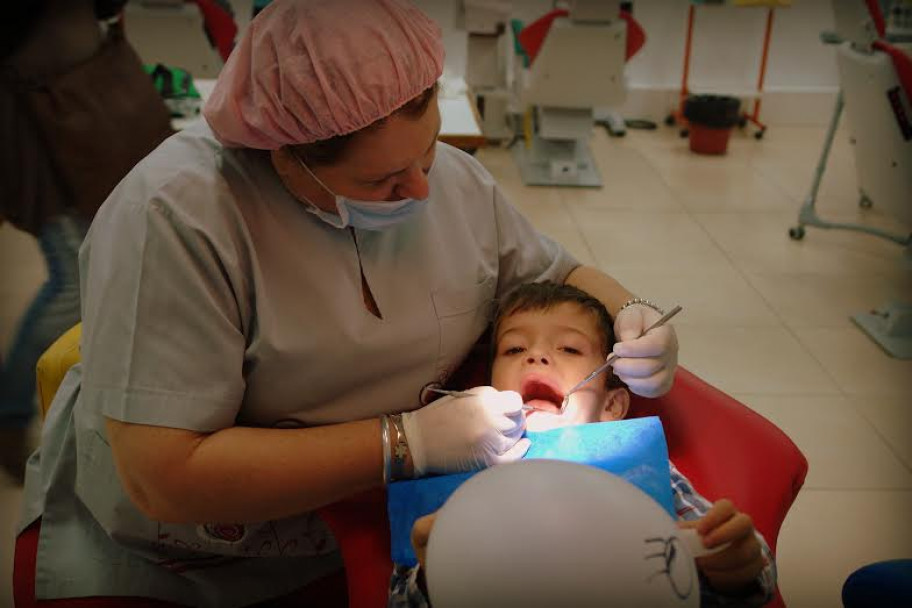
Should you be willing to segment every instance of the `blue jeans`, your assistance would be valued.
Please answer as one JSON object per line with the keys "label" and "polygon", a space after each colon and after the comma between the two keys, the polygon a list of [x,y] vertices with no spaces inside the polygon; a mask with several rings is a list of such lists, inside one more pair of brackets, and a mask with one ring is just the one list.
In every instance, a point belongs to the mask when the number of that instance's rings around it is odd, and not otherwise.
{"label": "blue jeans", "polygon": [[48,266],[48,278],[28,308],[17,330],[8,356],[4,357],[0,369],[0,427],[22,428],[28,426],[35,414],[36,363],[45,350],[63,333],[80,320],[78,252],[89,226],[89,222],[63,214],[48,221],[39,236],[39,244]]}

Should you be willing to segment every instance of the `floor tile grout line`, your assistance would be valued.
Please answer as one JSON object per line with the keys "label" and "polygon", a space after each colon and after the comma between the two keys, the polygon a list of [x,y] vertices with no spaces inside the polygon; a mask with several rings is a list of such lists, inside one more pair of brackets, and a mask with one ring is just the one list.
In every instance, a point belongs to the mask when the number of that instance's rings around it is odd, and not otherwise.
{"label": "floor tile grout line", "polygon": [[[764,179],[769,180],[772,184],[773,188],[777,190],[793,203],[797,205],[797,209],[795,209],[795,217],[797,222],[798,213],[807,195],[799,195],[797,197],[787,190],[780,182],[761,166],[757,166],[756,169],[758,175]],[[813,173],[812,173],[808,182],[808,191],[813,179]],[[825,173],[824,178],[825,180],[826,175]],[[823,184],[821,181],[821,188]]]}
{"label": "floor tile grout line", "polygon": [[805,392],[792,391],[784,392],[762,392],[737,390],[733,390],[732,394],[748,397],[769,398],[769,397],[784,398],[829,398],[840,397],[848,399],[863,397],[868,397],[888,399],[904,398],[906,394],[894,393],[880,393],[875,395],[871,395],[847,392],[834,389],[837,392],[829,393],[825,393],[818,390]]}
{"label": "floor tile grout line", "polygon": [[688,210],[686,214],[698,225],[700,229],[721,253],[737,273],[779,321],[781,326],[797,343],[801,348],[818,366],[832,383],[839,393],[845,396],[846,394],[837,380],[820,360],[800,338],[771,303],[754,285],[748,278],[746,269],[742,268],[710,232],[694,213]]}
{"label": "floor tile grout line", "polygon": [[868,426],[881,441],[902,466],[912,473],[912,463],[908,463],[904,457],[899,453],[898,449],[894,447],[893,443],[883,434],[869,416],[865,415],[864,410],[858,407],[852,398],[846,398],[848,404],[855,412]]}
{"label": "floor tile grout line", "polygon": [[[840,393],[844,395],[842,388],[829,372],[823,364],[798,337],[795,333],[786,323],[782,316],[745,275],[745,271],[713,236],[702,222],[688,208],[685,212],[691,220],[697,224],[702,231],[724,257],[741,278],[759,298],[776,318],[787,333],[793,337],[805,353],[810,356],[826,375]],[[653,170],[657,172],[664,185],[677,201],[677,197],[665,177],[658,169],[653,162],[646,158]],[[754,170],[753,165],[749,169]],[[761,177],[765,178],[761,173]]]}
{"label": "floor tile grout line", "polygon": [[[912,473],[912,467],[897,450],[889,439],[882,434],[870,418],[863,413],[854,403],[851,395],[843,394],[842,397],[846,404],[857,416],[863,420],[867,427],[880,441],[901,466]],[[832,399],[833,395],[820,393],[810,394],[792,393],[785,395],[778,395],[767,393],[755,393],[737,392],[733,397],[743,403],[754,412],[766,418],[762,413],[753,409],[747,402],[751,397],[784,399],[791,398],[803,399],[801,398]],[[862,395],[854,395],[858,397]]]}
{"label": "floor tile grout line", "polygon": [[567,214],[577,233],[585,246],[585,248],[596,268],[600,266],[599,260],[595,255],[594,250],[591,245],[576,216],[568,204],[562,192],[558,191],[558,199],[561,206]]}
{"label": "floor tile grout line", "polygon": [[[588,205],[582,209],[597,212],[604,211],[621,214],[625,213],[630,214],[640,214],[644,215],[649,214],[666,215],[681,214],[686,210],[682,203],[672,193],[663,180],[662,185],[668,192],[670,196],[677,206],[676,208],[667,208],[661,207],[645,209],[631,207],[617,208],[592,208]],[[561,200],[573,218],[577,219],[576,207],[566,200],[563,189],[559,193]]]}
{"label": "floor tile grout line", "polygon": [[[756,170],[766,178],[771,181],[774,187],[791,200],[796,203],[797,207],[795,211],[795,225],[798,222],[800,210],[812,192],[810,192],[813,182],[813,171],[809,172],[809,177],[804,193],[796,197],[777,179],[773,176],[771,172],[760,166]],[[819,207],[819,204],[826,201],[827,197],[822,196],[825,187],[830,185],[827,181],[827,177],[832,175],[831,171],[825,171],[817,191],[815,202],[815,208]],[[850,222],[860,220],[856,216],[851,219],[847,219],[837,213],[826,217],[822,217],[823,220],[837,222],[846,221]],[[876,223],[864,224],[876,227]],[[815,160],[815,170],[817,160]],[[869,235],[875,238],[874,235]]]}
{"label": "floor tile grout line", "polygon": [[805,492],[819,492],[824,493],[847,492],[861,493],[862,492],[875,492],[889,494],[900,494],[907,493],[912,494],[912,487],[908,488],[896,488],[892,487],[882,488],[849,487],[845,488],[838,488],[816,487],[803,485],[799,494],[799,496]]}
{"label": "floor tile grout line", "polygon": [[[648,164],[658,175],[661,181],[675,201],[685,207],[683,211],[688,218],[697,224],[699,228],[722,255],[741,278],[764,304],[779,322],[784,331],[794,339],[804,353],[812,359],[830,381],[838,393],[845,397],[846,395],[842,388],[834,377],[819,359],[787,324],[782,316],[745,275],[745,271],[722,246],[699,220],[692,211],[684,206],[665,177],[652,161],[646,156],[642,156]],[[761,179],[767,179],[764,175],[760,174]],[[560,200],[565,203],[563,195]],[[576,221],[575,217],[571,212],[571,216]],[[755,170],[751,165],[750,170]]]}

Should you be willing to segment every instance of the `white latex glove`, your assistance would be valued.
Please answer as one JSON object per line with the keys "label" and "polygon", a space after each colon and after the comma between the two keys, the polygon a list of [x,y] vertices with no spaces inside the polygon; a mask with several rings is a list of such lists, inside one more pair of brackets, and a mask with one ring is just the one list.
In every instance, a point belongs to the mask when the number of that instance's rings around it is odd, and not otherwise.
{"label": "white latex glove", "polygon": [[522,437],[525,424],[521,395],[513,391],[500,391],[488,386],[472,388],[465,397],[448,396],[441,398],[418,410],[401,414],[403,427],[412,457],[416,477],[431,473],[451,473],[473,471],[493,465],[520,459],[530,447],[530,441]]}
{"label": "white latex glove", "polygon": [[617,316],[614,323],[614,330],[617,341],[612,349],[618,356],[613,366],[614,372],[635,394],[647,397],[657,397],[663,395],[671,388],[677,363],[678,342],[673,328],[669,323],[654,329],[644,336],[637,338],[645,329],[657,321],[662,315],[646,305],[634,304],[622,310]]}

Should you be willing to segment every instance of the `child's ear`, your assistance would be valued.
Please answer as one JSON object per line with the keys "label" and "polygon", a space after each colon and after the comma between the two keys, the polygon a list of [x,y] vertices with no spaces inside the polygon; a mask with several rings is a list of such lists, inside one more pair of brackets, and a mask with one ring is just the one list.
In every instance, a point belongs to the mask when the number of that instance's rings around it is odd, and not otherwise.
{"label": "child's ear", "polygon": [[602,422],[612,421],[624,419],[628,412],[630,404],[630,395],[626,388],[616,388],[608,390],[604,398],[604,404],[602,409],[600,418]]}

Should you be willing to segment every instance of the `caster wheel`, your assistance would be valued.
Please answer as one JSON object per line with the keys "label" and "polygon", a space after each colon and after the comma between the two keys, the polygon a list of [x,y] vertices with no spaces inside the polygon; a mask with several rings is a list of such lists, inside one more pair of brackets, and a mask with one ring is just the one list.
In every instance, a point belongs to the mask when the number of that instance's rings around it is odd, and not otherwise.
{"label": "caster wheel", "polygon": [[866,196],[862,196],[862,197],[859,202],[859,205],[861,208],[868,209],[872,208],[873,204],[872,200]]}
{"label": "caster wheel", "polygon": [[764,139],[763,138],[765,133],[765,129],[761,129],[754,134],[755,139],[760,140]]}
{"label": "caster wheel", "polygon": [[676,121],[674,115],[670,114],[666,117],[664,122],[666,126],[672,126],[674,125]]}
{"label": "caster wheel", "polygon": [[687,138],[689,135],[689,130],[687,129],[681,129],[679,133],[679,137],[682,138]]}
{"label": "caster wheel", "polygon": [[798,226],[789,229],[789,235],[791,239],[796,240],[802,240],[805,234],[805,230],[803,226]]}
{"label": "caster wheel", "polygon": [[746,127],[747,123],[747,119],[742,117],[738,122],[738,127],[742,129]]}

